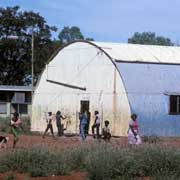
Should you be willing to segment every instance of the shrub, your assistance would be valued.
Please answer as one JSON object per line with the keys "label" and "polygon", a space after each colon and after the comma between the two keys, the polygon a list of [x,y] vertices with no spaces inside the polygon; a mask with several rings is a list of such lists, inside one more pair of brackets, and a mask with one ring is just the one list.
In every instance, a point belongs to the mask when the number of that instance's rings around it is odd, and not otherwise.
{"label": "shrub", "polygon": [[159,147],[146,146],[144,147],[135,147],[127,149],[116,149],[109,147],[108,149],[104,148],[99,153],[95,152],[91,154],[90,158],[87,163],[87,169],[90,179],[95,180],[108,179],[135,179],[139,177],[143,177],[150,176],[155,178],[160,176],[164,177],[166,172],[167,177],[176,177],[180,178],[180,152],[172,149],[163,149]]}
{"label": "shrub", "polygon": [[161,141],[160,137],[159,137],[156,135],[153,135],[149,136],[144,136],[142,137],[143,141],[143,142],[148,143],[155,143],[155,144]]}
{"label": "shrub", "polygon": [[0,155],[0,172],[16,171],[22,173],[29,173],[32,177],[43,176],[60,175],[64,175],[76,170],[80,170],[87,171],[89,179],[94,180],[125,180],[138,179],[144,177],[151,177],[156,180],[167,179],[180,179],[180,151],[173,149],[164,149],[160,147],[153,145],[133,146],[129,148],[117,148],[103,142],[90,145],[85,144],[81,146],[67,150],[63,150],[55,152],[51,152],[45,147],[29,149],[19,150]]}
{"label": "shrub", "polygon": [[0,121],[0,131],[6,133],[10,133],[11,132],[10,127],[10,117],[6,117],[2,118],[1,116]]}
{"label": "shrub", "polygon": [[47,151],[43,149],[33,149],[29,150],[18,150],[14,152],[8,153],[3,157],[0,158],[0,163],[2,166],[1,165],[0,170],[1,172],[10,171],[8,170],[16,171],[24,173],[28,172],[29,173],[32,175],[34,175],[34,169],[36,169],[38,173],[37,172],[38,176],[46,176],[49,172],[49,166],[51,154]]}
{"label": "shrub", "polygon": [[112,178],[114,175],[115,167],[114,169],[116,162],[117,164],[117,155],[114,151],[116,150],[112,148],[103,144],[98,148],[94,148],[93,147],[92,152],[90,152],[86,161],[86,168],[89,174],[90,179],[94,180],[98,180],[102,179],[104,180]]}
{"label": "shrub", "polygon": [[17,150],[13,152],[4,154],[6,155],[0,156],[0,172],[15,171],[22,173],[29,173],[32,177],[47,176],[54,174],[57,175],[62,175],[70,173],[71,171],[76,169],[80,169],[80,163],[84,161],[83,156],[80,155],[82,151],[81,152],[81,148],[72,149],[68,151],[55,152],[51,152],[46,148],[36,148],[38,147],[31,149]]}

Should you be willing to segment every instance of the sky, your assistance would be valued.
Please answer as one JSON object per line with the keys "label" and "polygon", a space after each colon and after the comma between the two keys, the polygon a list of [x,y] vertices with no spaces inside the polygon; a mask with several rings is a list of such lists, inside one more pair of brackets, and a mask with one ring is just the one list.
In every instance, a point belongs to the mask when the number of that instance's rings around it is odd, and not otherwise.
{"label": "sky", "polygon": [[[136,32],[140,32],[149,31],[154,32],[158,35],[164,36],[170,38],[174,42],[179,44],[180,40],[180,27],[179,23],[180,15],[180,0],[0,0],[0,6],[3,7],[18,5],[20,6],[22,10],[32,10],[35,12],[39,12],[41,16],[43,16],[49,25],[55,25],[59,30],[58,32],[63,29],[64,26],[78,26],[81,30],[82,34],[86,37],[93,38],[97,41],[110,42],[125,42]],[[57,37],[57,33],[52,35],[56,38]]]}

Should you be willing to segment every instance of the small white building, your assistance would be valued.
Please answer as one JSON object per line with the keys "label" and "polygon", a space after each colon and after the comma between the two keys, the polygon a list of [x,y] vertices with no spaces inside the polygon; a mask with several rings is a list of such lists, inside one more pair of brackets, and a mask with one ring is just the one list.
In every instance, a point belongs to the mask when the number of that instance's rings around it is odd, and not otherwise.
{"label": "small white building", "polygon": [[139,122],[141,133],[146,135],[155,134],[165,136],[175,136],[180,135],[180,53],[180,47],[173,47],[129,44],[108,43],[81,41],[77,41],[69,44],[60,49],[52,58],[50,62],[46,67],[42,74],[38,84],[34,93],[32,121],[32,131],[44,131],[46,124],[46,116],[47,112],[51,111],[55,114],[58,109],[68,118],[63,121],[68,133],[79,133],[79,112],[83,109],[91,111],[91,125],[94,121],[94,111],[99,110],[101,117],[101,128],[105,120],[109,120],[112,134],[118,136],[126,136],[131,113],[137,113]]}
{"label": "small white building", "polygon": [[31,117],[31,96],[32,88],[28,86],[16,86],[0,85],[0,118],[9,118],[15,111],[19,113],[21,117]]}

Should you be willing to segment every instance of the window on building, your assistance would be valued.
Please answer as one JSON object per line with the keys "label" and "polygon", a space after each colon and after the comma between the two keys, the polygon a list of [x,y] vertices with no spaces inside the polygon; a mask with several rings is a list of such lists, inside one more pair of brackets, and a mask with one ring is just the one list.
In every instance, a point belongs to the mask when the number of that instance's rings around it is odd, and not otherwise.
{"label": "window on building", "polygon": [[6,92],[0,92],[0,102],[6,102],[7,100],[7,96]]}
{"label": "window on building", "polygon": [[17,92],[15,92],[13,97],[12,100],[13,103],[25,103],[25,93]]}
{"label": "window on building", "polygon": [[26,92],[25,95],[25,103],[31,103],[31,92]]}
{"label": "window on building", "polygon": [[175,115],[180,115],[180,96],[175,95],[171,95],[170,98],[170,112],[168,113]]}
{"label": "window on building", "polygon": [[19,113],[22,114],[28,114],[28,105],[26,104],[19,104]]}
{"label": "window on building", "polygon": [[28,104],[18,104],[15,103],[11,104],[11,113],[18,112],[20,114],[28,114]]}
{"label": "window on building", "polygon": [[5,103],[0,103],[0,114],[7,114],[7,104]]}

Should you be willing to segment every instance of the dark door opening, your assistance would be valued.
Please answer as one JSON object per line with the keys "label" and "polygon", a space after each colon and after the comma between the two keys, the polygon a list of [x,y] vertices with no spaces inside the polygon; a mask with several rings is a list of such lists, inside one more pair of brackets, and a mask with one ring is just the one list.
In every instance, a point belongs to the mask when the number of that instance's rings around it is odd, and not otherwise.
{"label": "dark door opening", "polygon": [[80,112],[82,113],[86,111],[87,112],[89,112],[89,101],[80,101]]}

